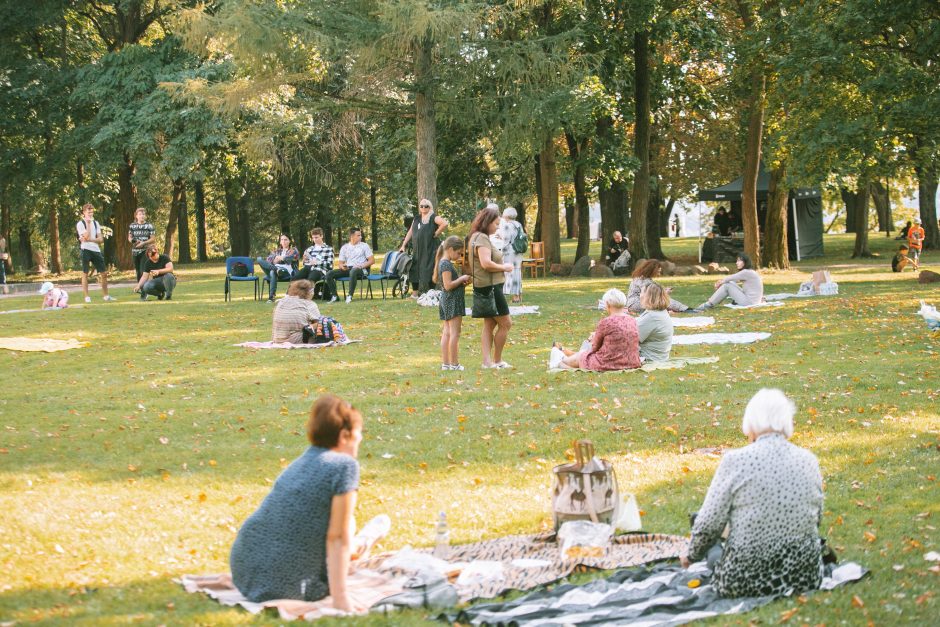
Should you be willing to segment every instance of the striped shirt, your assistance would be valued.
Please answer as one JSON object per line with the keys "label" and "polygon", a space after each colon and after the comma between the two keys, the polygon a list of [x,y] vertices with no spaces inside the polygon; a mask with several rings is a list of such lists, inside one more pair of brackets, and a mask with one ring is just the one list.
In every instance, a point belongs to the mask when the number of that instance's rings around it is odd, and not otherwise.
{"label": "striped shirt", "polygon": [[320,312],[316,304],[310,300],[288,295],[278,302],[273,314],[272,333],[272,341],[277,342],[286,342],[297,344],[303,344],[303,327],[320,318]]}

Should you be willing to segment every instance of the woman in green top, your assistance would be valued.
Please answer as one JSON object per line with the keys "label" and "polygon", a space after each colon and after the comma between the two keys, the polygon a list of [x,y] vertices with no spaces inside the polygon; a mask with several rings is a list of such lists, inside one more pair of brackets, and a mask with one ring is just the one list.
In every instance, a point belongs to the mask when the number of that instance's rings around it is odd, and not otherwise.
{"label": "woman in green top", "polygon": [[473,299],[472,318],[483,318],[482,343],[482,368],[511,368],[508,363],[502,360],[502,352],[508,337],[508,333],[512,324],[502,286],[505,280],[505,273],[513,270],[512,264],[502,263],[502,253],[490,242],[490,236],[496,233],[499,226],[500,217],[497,209],[489,206],[479,211],[472,223],[468,240],[471,258],[471,279],[473,283]]}

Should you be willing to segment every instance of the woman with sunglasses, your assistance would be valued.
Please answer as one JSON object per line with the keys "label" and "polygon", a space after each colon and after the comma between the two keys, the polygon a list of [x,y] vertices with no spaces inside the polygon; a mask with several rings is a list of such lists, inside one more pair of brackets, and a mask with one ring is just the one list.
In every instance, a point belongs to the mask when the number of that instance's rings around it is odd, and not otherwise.
{"label": "woman with sunglasses", "polygon": [[413,246],[413,261],[410,276],[412,287],[412,297],[416,298],[421,294],[431,289],[435,255],[440,243],[440,236],[448,226],[448,221],[434,212],[431,202],[422,198],[419,202],[419,213],[414,219],[399,250],[403,252],[410,241]]}

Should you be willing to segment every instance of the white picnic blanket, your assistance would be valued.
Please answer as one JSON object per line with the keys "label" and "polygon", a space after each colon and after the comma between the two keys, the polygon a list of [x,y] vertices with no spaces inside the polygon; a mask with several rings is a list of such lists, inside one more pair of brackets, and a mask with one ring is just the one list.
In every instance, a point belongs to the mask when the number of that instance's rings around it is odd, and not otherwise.
{"label": "white picnic blanket", "polygon": [[712,325],[715,321],[714,317],[708,316],[690,316],[688,317],[672,317],[672,320],[674,328],[698,328]]}
{"label": "white picnic blanket", "polygon": [[767,332],[744,332],[740,333],[708,333],[696,334],[674,335],[672,345],[721,344],[731,343],[738,344],[751,343],[769,338],[771,334]]}
{"label": "white picnic blanket", "polygon": [[714,363],[720,361],[718,356],[707,357],[673,358],[667,361],[659,362],[650,362],[644,363],[638,368],[634,369],[616,370],[599,372],[580,368],[570,368],[550,367],[547,371],[551,373],[568,372],[594,372],[599,374],[620,373],[640,371],[647,372],[664,369],[672,369],[683,368],[688,365]]}
{"label": "white picnic blanket", "polygon": [[[509,306],[510,316],[514,316],[530,314],[540,314],[539,307],[538,305],[521,305],[517,306]],[[466,308],[465,312],[467,316],[472,315],[472,308]]]}
{"label": "white picnic blanket", "polygon": [[731,303],[723,306],[734,309],[747,309],[764,307],[773,306],[781,306],[785,304],[783,301],[778,300],[776,301],[762,301],[762,302],[750,305],[739,305]]}

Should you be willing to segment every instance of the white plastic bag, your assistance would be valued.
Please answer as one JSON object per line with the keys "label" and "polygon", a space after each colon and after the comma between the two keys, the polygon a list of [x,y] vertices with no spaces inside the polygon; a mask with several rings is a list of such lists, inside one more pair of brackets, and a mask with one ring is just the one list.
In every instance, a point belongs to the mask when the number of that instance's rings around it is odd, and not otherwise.
{"label": "white plastic bag", "polygon": [[819,295],[838,295],[838,285],[835,281],[830,281],[825,283],[820,284],[818,288]]}
{"label": "white plastic bag", "polygon": [[393,570],[400,570],[410,574],[425,572],[437,573],[446,577],[449,572],[453,570],[454,566],[446,561],[436,558],[429,554],[415,551],[410,546],[406,546],[387,559],[378,567],[378,571]]}
{"label": "white plastic bag", "polygon": [[622,495],[618,516],[615,523],[615,530],[625,532],[638,531],[642,529],[642,523],[639,510],[635,496],[628,493]]}
{"label": "white plastic bag", "polygon": [[587,557],[602,557],[607,551],[613,531],[611,525],[581,520],[564,522],[561,526],[557,534],[562,559],[575,559]]}
{"label": "white plastic bag", "polygon": [[469,563],[463,568],[455,583],[458,587],[488,584],[492,582],[500,582],[505,580],[504,568],[502,562],[478,560]]}
{"label": "white plastic bag", "polygon": [[936,330],[940,329],[940,312],[933,306],[927,304],[922,300],[920,301],[921,307],[918,314],[922,316],[931,330]]}

